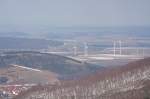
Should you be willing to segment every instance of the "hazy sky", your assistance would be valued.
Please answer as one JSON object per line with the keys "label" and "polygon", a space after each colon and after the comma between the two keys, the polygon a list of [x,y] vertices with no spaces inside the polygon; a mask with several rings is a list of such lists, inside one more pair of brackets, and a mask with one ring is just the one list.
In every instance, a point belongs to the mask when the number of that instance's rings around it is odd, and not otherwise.
{"label": "hazy sky", "polygon": [[47,26],[54,27],[79,26],[94,26],[98,27],[105,26],[150,26],[150,0],[0,0],[0,26],[17,26],[32,27]]}

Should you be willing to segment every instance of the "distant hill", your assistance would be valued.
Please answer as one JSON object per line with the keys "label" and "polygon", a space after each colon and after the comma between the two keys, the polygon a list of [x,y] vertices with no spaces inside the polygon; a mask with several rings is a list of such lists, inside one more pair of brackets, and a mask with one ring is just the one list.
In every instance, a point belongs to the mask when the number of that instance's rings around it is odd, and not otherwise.
{"label": "distant hill", "polygon": [[140,27],[136,26],[138,27],[75,27],[57,28],[50,31],[52,32],[45,34],[43,34],[45,37],[53,39],[55,38],[56,39],[77,39],[82,40],[87,37],[88,38],[89,38],[93,37],[98,39],[101,38],[106,37],[106,39],[108,40],[107,38],[114,39],[122,39],[120,38],[124,39],[124,37],[130,37],[128,36],[139,37],[150,37],[149,31],[150,33],[150,28],[148,27]]}
{"label": "distant hill", "polygon": [[63,44],[63,42],[56,41],[50,40],[41,39],[29,38],[24,38],[10,37],[0,37],[0,49],[44,49],[49,47],[47,46],[58,46]]}
{"label": "distant hill", "polygon": [[0,67],[3,68],[10,66],[12,65],[10,64],[14,64],[31,68],[42,70],[48,70],[55,73],[59,75],[60,78],[69,77],[76,75],[77,76],[84,74],[88,74],[94,72],[98,69],[103,68],[98,66],[97,66],[84,62],[83,62],[69,58],[66,57],[53,54],[42,53],[38,52],[27,51],[24,51],[20,52],[5,52],[1,54],[0,59]]}
{"label": "distant hill", "polygon": [[[6,32],[2,31],[4,32],[0,31],[0,37],[28,37],[31,36],[27,33],[23,32]],[[0,29],[1,31],[1,26]]]}
{"label": "distant hill", "polygon": [[[36,98],[41,96],[42,99],[51,99],[49,98],[58,99],[105,99],[150,99],[150,58],[147,58],[145,59],[133,62],[121,67],[115,68],[101,72],[97,72],[97,73],[90,76],[84,78],[80,80],[66,81],[63,82],[59,85],[57,85],[53,87],[49,87],[49,85],[46,85],[42,87],[40,85],[39,87],[37,86],[33,88],[32,87],[29,91],[22,93],[15,98],[13,99],[30,99],[32,95],[32,98]],[[40,91],[40,95],[39,93]]]}

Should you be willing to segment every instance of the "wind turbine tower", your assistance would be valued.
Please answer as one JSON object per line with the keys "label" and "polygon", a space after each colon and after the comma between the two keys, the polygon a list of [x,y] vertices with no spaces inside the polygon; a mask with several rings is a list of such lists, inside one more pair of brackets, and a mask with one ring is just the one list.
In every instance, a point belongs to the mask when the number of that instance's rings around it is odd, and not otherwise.
{"label": "wind turbine tower", "polygon": [[78,55],[77,54],[77,46],[75,46],[73,47],[74,51],[74,56]]}
{"label": "wind turbine tower", "polygon": [[84,55],[85,57],[88,56],[88,46],[86,42],[84,42]]}
{"label": "wind turbine tower", "polygon": [[114,56],[116,56],[116,42],[114,40],[114,45],[113,43],[114,49]]}
{"label": "wind turbine tower", "polygon": [[122,43],[120,39],[119,43],[120,51],[120,55],[122,55]]}

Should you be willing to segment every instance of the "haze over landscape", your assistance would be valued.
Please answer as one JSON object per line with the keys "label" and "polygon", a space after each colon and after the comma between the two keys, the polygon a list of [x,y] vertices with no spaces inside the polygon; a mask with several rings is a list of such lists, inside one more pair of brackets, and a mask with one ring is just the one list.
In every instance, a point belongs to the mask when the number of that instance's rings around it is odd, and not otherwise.
{"label": "haze over landscape", "polygon": [[150,99],[150,24],[150,0],[0,0],[0,99]]}
{"label": "haze over landscape", "polygon": [[45,31],[49,31],[54,28],[61,27],[76,27],[80,28],[85,27],[127,27],[134,26],[132,27],[139,26],[150,26],[150,21],[149,17],[150,17],[149,7],[150,1],[148,0],[95,0],[64,0],[62,1],[58,0],[52,1],[54,0],[21,0],[23,1],[17,0],[1,0],[0,3],[0,14],[1,14],[0,18],[1,24],[0,22],[1,30],[2,31],[15,31],[19,32],[34,31],[42,32]]}

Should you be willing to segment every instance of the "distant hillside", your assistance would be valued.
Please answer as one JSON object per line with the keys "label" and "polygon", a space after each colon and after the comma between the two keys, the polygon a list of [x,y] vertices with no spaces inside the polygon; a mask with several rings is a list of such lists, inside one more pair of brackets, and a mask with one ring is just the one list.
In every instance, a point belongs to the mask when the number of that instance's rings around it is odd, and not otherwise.
{"label": "distant hillside", "polygon": [[[23,32],[4,32],[0,31],[0,38],[1,37],[28,37],[31,36],[27,33]],[[0,30],[2,29],[0,26]]]}
{"label": "distant hillside", "polygon": [[20,38],[6,37],[0,37],[0,49],[41,49],[48,48],[48,46],[58,46],[64,44],[61,42],[51,40],[39,39],[35,39],[31,38],[33,39],[25,38]]}
{"label": "distant hillside", "polygon": [[[13,99],[28,99],[41,97],[43,99],[90,99],[150,99],[150,58],[146,58],[148,59],[145,59],[130,63],[124,66],[116,68],[102,72],[98,72],[95,74],[82,79],[81,80],[65,81],[60,84],[53,87],[49,87],[49,85],[43,86],[44,87],[39,86],[32,88],[26,92],[22,93],[15,98]],[[39,93],[40,91],[40,95]]]}
{"label": "distant hillside", "polygon": [[79,61],[69,58],[62,56],[51,54],[41,53],[39,52],[25,51],[23,52],[7,52],[3,53],[0,57],[0,67],[3,68],[9,66],[11,66],[11,64],[14,64],[23,66],[31,68],[33,68],[41,70],[48,70],[57,74],[60,75],[59,77],[71,76],[76,75],[87,74],[95,71],[102,67],[97,66],[84,62]]}

